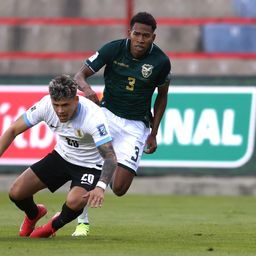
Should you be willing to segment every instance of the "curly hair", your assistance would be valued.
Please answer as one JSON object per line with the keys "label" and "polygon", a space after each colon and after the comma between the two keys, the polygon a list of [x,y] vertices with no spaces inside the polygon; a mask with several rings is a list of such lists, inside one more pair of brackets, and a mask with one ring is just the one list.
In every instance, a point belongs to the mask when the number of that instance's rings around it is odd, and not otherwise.
{"label": "curly hair", "polygon": [[132,17],[132,18],[130,22],[130,27],[132,30],[132,26],[133,27],[135,23],[139,23],[151,26],[153,31],[155,31],[155,30],[157,26],[156,20],[155,19],[150,13],[144,12],[140,12],[138,13]]}
{"label": "curly hair", "polygon": [[62,99],[68,99],[76,97],[78,85],[75,80],[74,80],[68,75],[63,74],[63,75],[58,76],[51,80],[49,84],[49,93],[52,99],[53,99],[56,101],[58,101]]}

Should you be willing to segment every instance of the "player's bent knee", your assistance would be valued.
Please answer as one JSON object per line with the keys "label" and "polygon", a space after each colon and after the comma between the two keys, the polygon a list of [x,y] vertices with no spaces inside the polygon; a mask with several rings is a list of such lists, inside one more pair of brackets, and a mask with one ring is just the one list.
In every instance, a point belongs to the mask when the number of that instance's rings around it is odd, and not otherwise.
{"label": "player's bent knee", "polygon": [[86,204],[86,201],[82,198],[81,200],[81,197],[69,197],[66,201],[66,205],[71,209],[75,211],[80,210],[82,207],[83,209]]}
{"label": "player's bent knee", "polygon": [[114,192],[114,194],[120,197],[124,195],[125,195],[129,188],[131,183],[129,182],[118,182],[120,183],[116,182],[116,183],[114,182],[111,187],[113,192]]}
{"label": "player's bent knee", "polygon": [[9,197],[11,200],[12,201],[20,200],[19,195],[20,194],[19,191],[15,186],[11,186],[11,188],[9,190]]}
{"label": "player's bent knee", "polygon": [[112,189],[115,195],[120,197],[126,194],[127,190],[120,187],[119,188],[117,187],[113,187]]}

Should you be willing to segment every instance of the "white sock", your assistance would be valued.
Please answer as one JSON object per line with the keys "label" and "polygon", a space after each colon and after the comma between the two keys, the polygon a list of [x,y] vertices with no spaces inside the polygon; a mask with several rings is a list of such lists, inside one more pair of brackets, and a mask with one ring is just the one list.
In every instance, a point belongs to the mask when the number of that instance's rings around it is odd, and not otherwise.
{"label": "white sock", "polygon": [[83,212],[82,211],[81,215],[79,215],[77,219],[78,223],[89,223],[88,214],[88,208],[89,207],[85,206]]}

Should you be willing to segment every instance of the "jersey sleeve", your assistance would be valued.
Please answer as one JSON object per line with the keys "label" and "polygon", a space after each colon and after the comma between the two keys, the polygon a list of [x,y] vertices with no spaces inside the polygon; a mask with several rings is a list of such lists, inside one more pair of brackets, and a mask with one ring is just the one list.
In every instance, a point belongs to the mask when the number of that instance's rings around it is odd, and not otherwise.
{"label": "jersey sleeve", "polygon": [[169,58],[168,57],[164,63],[160,73],[158,77],[158,80],[157,87],[168,86],[169,86],[171,78],[171,66]]}
{"label": "jersey sleeve", "polygon": [[87,121],[87,127],[93,139],[96,146],[97,147],[108,142],[112,141],[112,138],[110,134],[109,129],[106,118],[101,108],[97,108],[97,113],[93,113],[95,114],[89,118],[90,122]]}
{"label": "jersey sleeve", "polygon": [[44,121],[44,119],[47,107],[47,96],[46,96],[36,103],[30,108],[25,112],[23,116],[24,120],[28,127],[31,127],[37,124],[42,121]]}
{"label": "jersey sleeve", "polygon": [[88,66],[93,72],[97,72],[113,58],[113,53],[115,50],[116,46],[115,42],[110,42],[101,47],[99,50],[90,57],[84,61],[84,64]]}

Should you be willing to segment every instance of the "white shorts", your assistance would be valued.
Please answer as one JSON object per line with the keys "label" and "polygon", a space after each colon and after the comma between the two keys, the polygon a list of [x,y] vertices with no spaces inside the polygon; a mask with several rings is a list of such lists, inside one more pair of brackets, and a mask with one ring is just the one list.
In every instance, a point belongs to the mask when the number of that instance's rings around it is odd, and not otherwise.
{"label": "white shorts", "polygon": [[146,140],[150,132],[150,129],[146,127],[146,126],[142,121],[138,121],[130,120],[123,118],[117,116],[107,109],[103,107],[102,108],[107,118],[111,135],[113,140],[112,142],[117,158],[118,164],[125,167],[136,174],[138,169],[140,160],[142,156],[145,145]]}

